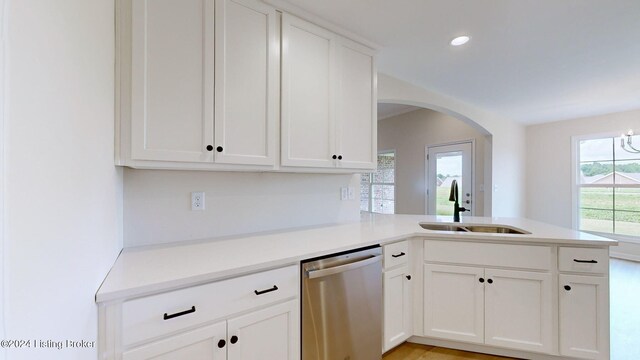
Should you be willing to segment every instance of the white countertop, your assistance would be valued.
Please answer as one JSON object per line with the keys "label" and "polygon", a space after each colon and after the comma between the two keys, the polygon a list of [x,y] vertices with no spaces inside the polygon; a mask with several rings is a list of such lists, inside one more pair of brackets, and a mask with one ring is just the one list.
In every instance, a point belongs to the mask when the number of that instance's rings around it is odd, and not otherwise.
{"label": "white countertop", "polygon": [[415,236],[438,239],[467,239],[477,241],[502,241],[547,244],[562,244],[588,246],[606,246],[617,245],[617,241],[522,218],[467,217],[462,219],[462,224],[499,224],[513,226],[532,233],[523,235],[483,233],[467,233],[425,230],[419,227],[418,222],[451,222],[451,217],[440,217],[421,215],[367,215],[359,222],[308,229],[221,239],[209,239],[181,244],[124,249],[96,294],[96,302],[102,302],[126,299],[221,279],[298,262],[302,260],[371,245],[388,243]]}

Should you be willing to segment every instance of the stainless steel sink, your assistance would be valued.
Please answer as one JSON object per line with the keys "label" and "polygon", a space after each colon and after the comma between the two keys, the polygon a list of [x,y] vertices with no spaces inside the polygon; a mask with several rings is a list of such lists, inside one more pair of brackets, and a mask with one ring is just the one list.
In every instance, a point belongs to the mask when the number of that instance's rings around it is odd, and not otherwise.
{"label": "stainless steel sink", "polygon": [[461,225],[448,224],[432,223],[419,223],[419,225],[423,228],[428,230],[441,231],[450,231],[469,232],[466,228]]}
{"label": "stainless steel sink", "polygon": [[466,229],[471,232],[493,233],[516,234],[529,234],[531,233],[524,230],[509,226],[501,225],[473,225],[471,226],[465,226],[465,230]]}
{"label": "stainless steel sink", "polygon": [[489,233],[508,234],[530,234],[530,232],[515,227],[504,225],[498,225],[494,224],[490,225],[470,225],[446,223],[418,223],[421,227],[428,230],[439,231],[471,232]]}

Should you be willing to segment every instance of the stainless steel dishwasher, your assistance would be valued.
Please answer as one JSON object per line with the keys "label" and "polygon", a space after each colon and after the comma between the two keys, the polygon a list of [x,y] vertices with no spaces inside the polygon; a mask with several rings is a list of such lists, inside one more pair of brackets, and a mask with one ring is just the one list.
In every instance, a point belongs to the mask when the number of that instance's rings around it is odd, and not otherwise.
{"label": "stainless steel dishwasher", "polygon": [[369,360],[382,359],[382,251],[379,246],[308,261],[302,263],[302,360]]}

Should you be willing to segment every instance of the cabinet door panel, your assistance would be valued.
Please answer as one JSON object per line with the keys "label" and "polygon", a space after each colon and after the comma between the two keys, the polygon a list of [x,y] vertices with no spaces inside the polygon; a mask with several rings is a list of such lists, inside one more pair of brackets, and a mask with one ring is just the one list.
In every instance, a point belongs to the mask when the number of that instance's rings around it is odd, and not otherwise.
{"label": "cabinet door panel", "polygon": [[[269,307],[228,321],[228,338],[230,339],[228,347],[228,360],[262,360],[266,359],[293,360],[299,358],[299,341],[300,337],[299,328],[299,301],[290,301],[285,303]],[[233,344],[231,338],[237,336],[237,342]]]}
{"label": "cabinet door panel", "polygon": [[484,339],[484,285],[478,280],[484,276],[484,270],[480,268],[424,264],[424,326],[425,336],[477,343],[482,343]]}
{"label": "cabinet door panel", "polygon": [[334,34],[319,27],[287,14],[282,15],[282,119],[281,140],[282,166],[333,167],[335,162],[331,157],[335,152],[334,103],[332,90],[334,74]]}
{"label": "cabinet door panel", "polygon": [[274,9],[260,2],[252,0],[216,0],[216,88],[215,147],[221,146],[224,151],[215,153],[215,161],[221,163],[271,165],[275,163],[275,148],[277,112],[278,72],[279,65],[278,48],[279,43],[276,32],[276,13]]}
{"label": "cabinet door panel", "polygon": [[204,327],[167,338],[167,339],[155,342],[124,352],[122,358],[124,360],[145,360],[149,359],[160,360],[182,360],[187,359],[210,360],[226,360],[226,347],[219,348],[218,341],[226,339],[226,322],[221,322]]}
{"label": "cabinet door panel", "polygon": [[374,55],[372,50],[354,42],[343,38],[339,38],[336,51],[337,57],[337,76],[336,117],[338,154],[343,156],[342,160],[337,162],[338,166],[346,168],[371,169],[376,169],[377,141],[377,102],[375,88],[376,71],[374,67]]}
{"label": "cabinet door panel", "polygon": [[[560,334],[560,355],[590,359],[609,359],[609,326],[607,312],[608,308],[607,279],[602,277],[569,275],[559,275],[559,290],[560,305],[559,312]],[[569,289],[564,288],[569,285]]]}
{"label": "cabinet door panel", "polygon": [[385,272],[384,279],[384,351],[387,351],[403,342],[412,335],[412,282],[406,276],[410,276],[409,271],[409,267],[407,266],[401,268]]}
{"label": "cabinet door panel", "polygon": [[486,269],[485,274],[486,279],[485,294],[485,344],[530,351],[543,352],[552,352],[552,307],[551,274],[519,271],[495,270]]}
{"label": "cabinet door panel", "polygon": [[213,92],[214,87],[213,30],[213,0],[187,0],[183,1],[161,0],[132,0],[132,76],[131,157],[136,160],[207,162],[212,160],[212,155],[205,147],[213,142]]}

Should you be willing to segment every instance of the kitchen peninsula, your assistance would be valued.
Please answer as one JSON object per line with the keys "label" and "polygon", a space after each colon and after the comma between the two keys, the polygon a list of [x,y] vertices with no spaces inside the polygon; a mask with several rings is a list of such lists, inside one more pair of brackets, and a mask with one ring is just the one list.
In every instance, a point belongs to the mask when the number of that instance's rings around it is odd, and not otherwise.
{"label": "kitchen peninsula", "polygon": [[[185,349],[216,359],[223,353],[231,360],[235,348],[260,347],[263,353],[283,351],[286,359],[299,359],[299,335],[300,261],[374,245],[382,245],[384,254],[385,298],[395,299],[384,303],[385,312],[403,313],[400,317],[384,318],[384,352],[406,340],[474,351],[535,359],[583,358],[609,359],[608,252],[617,241],[525,219],[469,217],[461,225],[500,225],[523,230],[523,234],[426,230],[419,223],[450,223],[450,217],[407,215],[363,215],[361,222],[221,239],[211,239],[181,244],[124,249],[96,295],[100,310],[100,351],[102,359],[142,359]],[[275,287],[278,291],[256,297],[261,290]],[[260,331],[265,322],[274,321],[269,332]],[[389,298],[387,291],[402,289],[402,293]],[[207,341],[216,346],[197,348]],[[393,270],[403,276],[389,277]]]}

